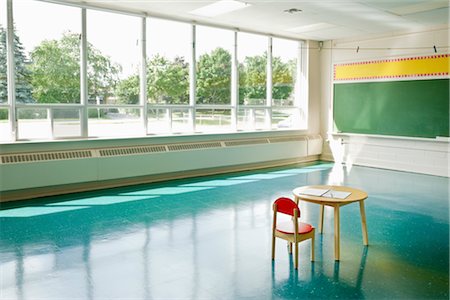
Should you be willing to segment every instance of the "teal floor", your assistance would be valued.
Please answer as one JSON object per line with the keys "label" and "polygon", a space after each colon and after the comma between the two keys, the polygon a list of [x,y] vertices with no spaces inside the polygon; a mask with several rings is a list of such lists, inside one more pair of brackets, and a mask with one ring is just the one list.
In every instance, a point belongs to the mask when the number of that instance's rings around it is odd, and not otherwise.
{"label": "teal floor", "polygon": [[[38,199],[26,202],[3,204],[0,213],[0,299],[314,299],[400,299],[449,299],[449,182],[447,178],[355,166],[348,168],[326,163],[298,165],[167,182]],[[299,271],[295,271],[284,241],[278,240],[276,261],[271,262],[271,203],[279,196],[291,196],[294,187],[311,184],[342,184],[367,190],[366,211],[370,246],[363,247],[358,204],[352,204],[341,208],[341,261],[335,264],[333,252],[333,216],[331,208],[325,210],[324,235],[316,234],[316,263],[309,262],[310,241],[301,243]],[[301,203],[302,220],[317,226],[319,206]]]}

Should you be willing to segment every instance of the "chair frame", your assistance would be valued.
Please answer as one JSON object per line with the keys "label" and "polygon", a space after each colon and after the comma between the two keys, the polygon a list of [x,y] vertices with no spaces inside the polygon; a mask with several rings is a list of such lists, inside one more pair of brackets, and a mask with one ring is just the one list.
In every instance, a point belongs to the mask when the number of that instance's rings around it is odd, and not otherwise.
{"label": "chair frame", "polygon": [[297,204],[293,211],[292,218],[294,229],[294,233],[290,234],[281,232],[277,230],[277,216],[278,212],[277,205],[276,201],[273,205],[273,209],[274,215],[273,215],[272,238],[272,260],[276,259],[275,258],[275,248],[276,238],[280,238],[288,241],[289,250],[289,254],[292,254],[292,244],[294,244],[295,258],[294,264],[296,269],[298,269],[298,243],[299,243],[305,240],[311,239],[311,261],[313,262],[315,259],[314,249],[315,241],[315,229],[313,226],[311,231],[306,233],[298,233],[298,220],[300,212]]}

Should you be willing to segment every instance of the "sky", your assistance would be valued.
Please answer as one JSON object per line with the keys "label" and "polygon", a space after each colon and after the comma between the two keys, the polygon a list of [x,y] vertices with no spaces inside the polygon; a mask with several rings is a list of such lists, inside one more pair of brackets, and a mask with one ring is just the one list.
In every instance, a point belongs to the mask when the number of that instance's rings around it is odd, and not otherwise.
{"label": "sky", "polygon": [[[87,40],[104,54],[110,56],[113,61],[122,65],[123,71],[121,75],[124,78],[134,73],[139,67],[140,18],[131,16],[87,9]],[[13,4],[14,20],[17,32],[26,52],[30,52],[44,40],[59,39],[64,32],[81,33],[81,12],[79,8],[30,0],[14,0]],[[191,29],[190,24],[156,19],[147,19],[147,55],[151,57],[158,52],[170,58],[177,56],[184,56],[188,62],[191,56],[190,51]],[[197,43],[196,54],[197,58],[202,54],[211,51],[219,46],[225,48],[231,52],[233,48],[233,35],[232,31],[197,25],[196,39]],[[238,60],[243,61],[246,56],[261,55],[267,48],[267,37],[263,36],[245,33],[238,33]],[[297,42],[288,40],[274,39],[273,46],[274,55],[285,57],[286,61],[296,56]],[[5,7],[6,0],[0,0],[0,24],[6,28],[6,11]]]}

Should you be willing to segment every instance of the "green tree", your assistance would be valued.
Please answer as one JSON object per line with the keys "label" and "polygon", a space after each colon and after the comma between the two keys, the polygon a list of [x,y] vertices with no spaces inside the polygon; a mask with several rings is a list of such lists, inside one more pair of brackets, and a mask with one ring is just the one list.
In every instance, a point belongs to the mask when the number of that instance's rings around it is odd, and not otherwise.
{"label": "green tree", "polygon": [[[264,104],[260,103],[262,99],[266,99],[266,87],[267,65],[267,53],[264,54],[245,58],[244,62],[239,65],[239,86],[240,84],[239,94],[240,104],[246,103],[251,104]],[[273,99],[288,99],[292,92],[295,70],[295,60],[284,63],[280,57],[272,57],[272,83],[273,87],[272,94]]]}
{"label": "green tree", "polygon": [[147,64],[147,77],[148,97],[152,103],[156,103],[179,104],[183,103],[185,104],[189,102],[189,66],[183,57],[177,57],[172,61],[158,54],[153,57]]}
{"label": "green tree", "polygon": [[139,101],[139,75],[135,75],[129,76],[129,77],[119,82],[116,87],[116,91],[115,93],[118,98],[118,102],[125,104],[137,104]]}
{"label": "green tree", "polygon": [[259,101],[266,98],[266,83],[267,53],[262,54],[264,55],[245,57],[244,62],[239,65],[239,99],[240,104],[264,104]]}
{"label": "green tree", "polygon": [[[185,61],[183,57],[177,57],[172,61],[158,54],[147,61],[147,94],[148,98],[151,103],[170,104],[185,104],[189,102],[189,65]],[[116,93],[120,102],[128,104],[133,104],[139,102],[139,75],[135,74],[117,83]]]}
{"label": "green tree", "polygon": [[[31,52],[31,62],[30,69],[32,73],[33,96],[40,103],[78,103],[80,98],[80,39],[78,34],[72,33],[65,33],[60,40],[45,40]],[[89,97],[93,99],[100,97],[105,99],[114,92],[115,85],[118,80],[118,74],[120,71],[120,66],[112,62],[110,58],[104,55],[89,43],[88,46],[88,81]]]}
{"label": "green tree", "polygon": [[[18,36],[14,33],[14,50],[15,72],[16,76],[15,80],[16,96],[16,101],[22,103],[30,103],[35,102],[32,97],[32,87],[30,83],[31,79],[31,73],[28,68],[29,63],[24,52],[23,46]],[[7,102],[7,58],[6,39],[7,41],[6,31],[1,25],[0,27],[0,103]]]}
{"label": "green tree", "polygon": [[197,77],[196,89],[197,103],[202,104],[230,104],[231,80],[231,54],[226,50],[222,48],[216,48],[210,53],[201,55],[197,64]]}
{"label": "green tree", "polygon": [[291,60],[286,63],[282,62],[281,57],[274,57],[272,61],[272,79],[273,85],[272,94],[272,98],[278,100],[283,100],[288,99],[291,95],[293,90],[294,82],[294,77],[296,64],[296,60]]}

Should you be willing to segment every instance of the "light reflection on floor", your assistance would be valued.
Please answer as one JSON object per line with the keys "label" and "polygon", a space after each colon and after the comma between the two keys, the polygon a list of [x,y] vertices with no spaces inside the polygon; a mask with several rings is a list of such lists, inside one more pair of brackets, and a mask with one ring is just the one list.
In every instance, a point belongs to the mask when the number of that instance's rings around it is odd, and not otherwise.
{"label": "light reflection on floor", "polygon": [[[449,179],[445,178],[354,166],[351,170],[325,163],[311,165],[300,165],[205,177],[55,197],[2,205],[0,212],[0,299],[124,299],[266,299],[333,298],[356,299],[369,298],[448,299],[449,281]],[[366,190],[369,194],[366,207],[370,247],[363,247],[358,205],[349,205],[341,208],[341,261],[336,264],[333,258],[333,213],[330,208],[325,211],[324,235],[316,235],[316,263],[309,263],[309,242],[301,243],[299,271],[295,271],[284,241],[277,242],[277,257],[273,263],[270,258],[271,203],[279,196],[291,196],[293,187],[311,184],[343,184]],[[301,203],[302,221],[318,225],[318,207],[313,204]]]}

